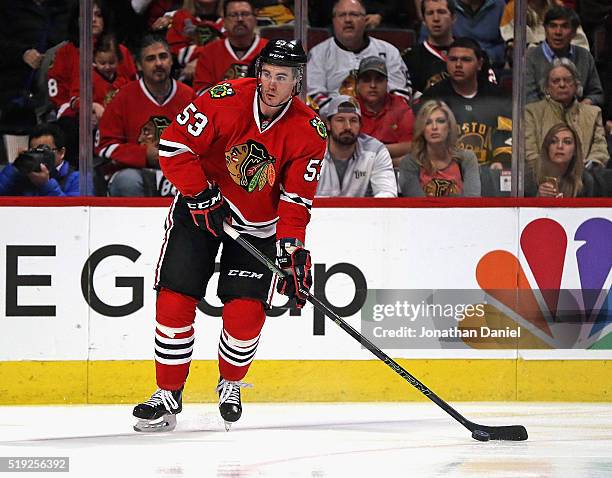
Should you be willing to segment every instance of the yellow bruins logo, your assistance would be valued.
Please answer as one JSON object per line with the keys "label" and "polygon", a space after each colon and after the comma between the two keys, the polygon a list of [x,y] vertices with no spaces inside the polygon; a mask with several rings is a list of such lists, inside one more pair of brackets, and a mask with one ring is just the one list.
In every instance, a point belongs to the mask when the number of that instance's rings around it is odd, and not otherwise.
{"label": "yellow bruins logo", "polygon": [[217,99],[222,98],[228,96],[234,96],[235,92],[229,83],[220,83],[210,88],[209,93],[212,99]]}
{"label": "yellow bruins logo", "polygon": [[327,132],[326,127],[322,120],[318,117],[314,118],[310,120],[310,125],[315,128],[318,134],[321,138],[326,139],[327,137]]}
{"label": "yellow bruins logo", "polygon": [[250,193],[256,190],[261,191],[267,183],[271,187],[274,185],[276,174],[274,167],[275,158],[268,153],[264,145],[252,140],[246,140],[248,142],[235,145],[225,152],[226,165],[231,176],[234,182]]}

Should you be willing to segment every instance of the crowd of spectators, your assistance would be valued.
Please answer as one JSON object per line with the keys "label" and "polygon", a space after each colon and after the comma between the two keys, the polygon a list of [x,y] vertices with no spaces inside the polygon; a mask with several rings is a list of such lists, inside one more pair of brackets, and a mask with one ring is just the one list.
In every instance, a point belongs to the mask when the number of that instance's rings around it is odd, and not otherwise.
{"label": "crowd of spectators", "polygon": [[[512,154],[512,53],[514,46],[514,0],[413,0],[405,1],[329,0],[309,3],[308,25],[329,38],[310,45],[306,74],[306,100],[328,126],[329,138],[318,191],[319,196],[470,196],[507,195]],[[175,193],[159,169],[158,144],[162,131],[192,99],[223,81],[254,75],[254,65],[272,25],[285,28],[295,22],[292,0],[93,0],[92,131],[95,136],[94,164],[95,194],[118,196],[161,196]],[[612,196],[612,3],[608,0],[527,0],[524,133],[525,195],[551,197]],[[0,64],[0,195],[78,195],[79,83],[79,2],[75,0],[27,0],[0,3],[2,56]],[[400,34],[415,40],[401,52],[393,40]]]}

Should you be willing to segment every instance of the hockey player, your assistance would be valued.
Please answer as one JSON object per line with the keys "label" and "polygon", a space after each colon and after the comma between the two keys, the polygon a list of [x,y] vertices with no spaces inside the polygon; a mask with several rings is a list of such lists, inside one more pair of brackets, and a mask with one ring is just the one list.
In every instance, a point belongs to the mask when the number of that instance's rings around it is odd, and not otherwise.
{"label": "hockey player", "polygon": [[240,389],[256,351],[275,282],[274,275],[223,233],[223,222],[228,221],[269,257],[276,256],[281,267],[291,273],[291,279],[280,278],[276,290],[296,300],[297,307],[305,305],[305,297],[297,291],[311,286],[310,255],[304,248],[305,232],[325,150],[326,129],[321,120],[295,96],[299,93],[306,56],[299,41],[273,40],[265,46],[256,67],[256,79],[239,79],[218,84],[184,108],[163,134],[160,143],[160,161],[163,172],[179,191],[169,212],[164,241],[155,280],[157,290],[155,351],[157,390],[150,399],[134,408],[134,416],[140,419],[134,428],[138,431],[172,430],[182,406],[182,392],[188,374],[194,342],[194,322],[196,305],[205,294],[206,286],[213,273],[218,249],[222,246],[220,273],[217,293],[224,305],[222,316],[223,323],[218,352],[220,376],[217,387],[220,413],[228,429],[242,414]]}

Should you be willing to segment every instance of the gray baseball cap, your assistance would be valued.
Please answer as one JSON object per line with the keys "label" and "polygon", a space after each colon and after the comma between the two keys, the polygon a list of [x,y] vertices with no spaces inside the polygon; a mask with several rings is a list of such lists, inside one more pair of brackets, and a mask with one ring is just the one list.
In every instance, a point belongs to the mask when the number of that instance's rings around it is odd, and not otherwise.
{"label": "gray baseball cap", "polygon": [[361,113],[359,103],[354,97],[346,95],[339,95],[332,98],[320,111],[321,115],[327,118],[339,113],[355,113],[361,117]]}
{"label": "gray baseball cap", "polygon": [[364,73],[370,71],[374,71],[382,75],[386,78],[388,77],[388,74],[385,60],[377,56],[368,56],[370,57],[363,58],[360,62],[357,74],[357,77],[361,76]]}

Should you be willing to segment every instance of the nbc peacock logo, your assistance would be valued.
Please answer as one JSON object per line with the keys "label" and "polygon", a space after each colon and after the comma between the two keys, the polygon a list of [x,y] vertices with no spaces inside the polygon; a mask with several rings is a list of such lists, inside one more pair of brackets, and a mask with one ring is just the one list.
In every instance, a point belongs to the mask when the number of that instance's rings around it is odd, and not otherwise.
{"label": "nbc peacock logo", "polygon": [[612,349],[612,298],[610,291],[612,260],[612,221],[599,217],[586,220],[573,230],[567,230],[557,221],[547,218],[536,219],[528,223],[521,233],[519,258],[506,250],[494,250],[482,255],[476,267],[476,280],[486,295],[485,315],[467,318],[460,325],[460,329],[486,326],[501,329],[520,329],[520,338],[488,340],[464,339],[465,344],[478,349],[509,348],[532,349]]}

